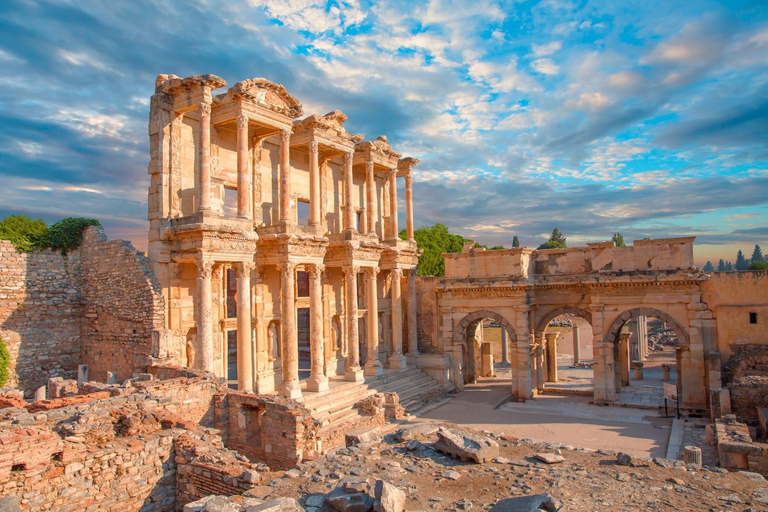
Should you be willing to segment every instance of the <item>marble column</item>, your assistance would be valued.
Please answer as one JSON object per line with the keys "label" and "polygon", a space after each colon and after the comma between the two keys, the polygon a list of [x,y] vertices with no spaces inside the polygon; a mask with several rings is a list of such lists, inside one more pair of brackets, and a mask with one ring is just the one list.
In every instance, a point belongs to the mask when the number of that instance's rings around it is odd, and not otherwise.
{"label": "marble column", "polygon": [[397,188],[396,178],[397,176],[397,169],[392,169],[389,175],[390,197],[390,234],[389,239],[394,240],[398,239],[398,221]]}
{"label": "marble column", "polygon": [[367,267],[365,270],[367,281],[367,304],[368,358],[364,370],[365,376],[380,376],[383,372],[383,367],[379,358],[379,339],[378,316],[378,295],[377,276],[379,269],[375,267]]}
{"label": "marble column", "polygon": [[254,267],[254,263],[238,263],[236,267],[237,281],[237,367],[238,391],[250,392],[254,390],[252,331],[251,286],[251,272]]}
{"label": "marble column", "polygon": [[290,160],[290,138],[291,134],[290,130],[283,130],[280,134],[279,169],[280,184],[279,211],[279,221],[284,224],[293,223],[292,208]]}
{"label": "marble column", "polygon": [[290,398],[301,398],[301,392],[299,380],[298,341],[296,323],[295,300],[295,264],[290,262],[282,264],[281,271],[281,340],[282,382],[279,389],[281,395]]}
{"label": "marble column", "polygon": [[367,203],[366,210],[366,232],[370,234],[375,232],[376,212],[376,189],[374,169],[374,163],[371,159],[366,162],[366,199]]}
{"label": "marble column", "polygon": [[344,209],[343,213],[344,227],[345,231],[353,231],[355,228],[353,202],[353,161],[354,151],[345,152],[343,161],[344,169],[344,178],[343,182],[344,188]]}
{"label": "marble column", "polygon": [[546,361],[547,373],[546,380],[549,382],[557,382],[558,380],[557,347],[557,340],[559,336],[559,332],[552,332],[554,333],[547,332],[546,335],[547,342],[546,347]]}
{"label": "marble column", "polygon": [[247,116],[243,115],[237,115],[237,170],[238,218],[248,219],[252,219],[251,210],[252,199],[251,182],[251,170],[248,164],[248,133],[249,121]]}
{"label": "marble column", "polygon": [[262,197],[261,192],[261,156],[263,145],[263,139],[258,138],[254,138],[253,142],[252,177],[251,181],[252,203],[252,217],[255,225],[259,225],[263,218],[263,214],[260,210]]}
{"label": "marble column", "polygon": [[353,266],[343,266],[344,278],[344,284],[346,291],[347,338],[347,358],[345,368],[345,380],[353,382],[362,381],[364,378],[363,371],[360,366],[358,320],[357,275],[359,271],[359,267]]}
{"label": "marble column", "polygon": [[580,364],[580,340],[579,325],[574,324],[572,331],[573,339],[573,362],[574,366]]}
{"label": "marble column", "polygon": [[502,363],[509,363],[507,335],[506,329],[502,325],[500,330],[501,336],[501,352]]}
{"label": "marble column", "polygon": [[199,183],[198,186],[199,199],[198,204],[198,211],[210,210],[211,192],[210,146],[211,142],[210,132],[211,124],[211,105],[207,103],[199,103],[199,110],[200,119],[199,130],[199,150],[198,159],[200,168],[198,174]]}
{"label": "marble column", "polygon": [[322,277],[324,266],[315,264],[308,268],[310,283],[310,336],[311,358],[311,369],[310,376],[307,380],[307,390],[319,393],[326,393],[329,389],[329,382],[325,372],[325,364],[323,326]]}
{"label": "marble column", "polygon": [[537,345],[535,351],[535,357],[536,363],[535,368],[536,372],[536,388],[539,393],[543,393],[544,389],[545,376],[544,359],[544,347],[545,339],[543,335],[542,337]]}
{"label": "marble column", "polygon": [[415,241],[414,236],[413,202],[412,199],[412,176],[409,170],[405,177],[405,189],[406,211],[406,224],[407,240],[411,241]]}
{"label": "marble column", "polygon": [[391,269],[391,291],[392,335],[392,351],[388,363],[389,369],[406,369],[406,359],[402,351],[402,307],[401,282],[402,270],[398,268]]}
{"label": "marble column", "polygon": [[[417,271],[417,267],[412,267],[409,271],[407,276],[408,298],[407,302],[408,310],[408,323],[407,327],[408,343],[408,356],[415,356],[419,355],[418,346],[417,319],[416,279]],[[415,359],[410,363],[415,364]]]}
{"label": "marble column", "polygon": [[319,163],[319,144],[315,141],[309,142],[309,164],[310,186],[310,206],[309,225],[315,227],[321,226],[321,204],[320,195],[321,195]]}
{"label": "marble column", "polygon": [[212,310],[212,275],[213,263],[209,261],[197,261],[197,313],[196,317],[197,331],[197,352],[198,354],[196,367],[207,372],[213,372],[213,333]]}
{"label": "marble column", "polygon": [[630,332],[620,333],[618,341],[619,345],[619,359],[617,363],[620,365],[619,373],[620,375],[620,384],[624,386],[630,386],[630,380],[629,374],[630,366],[630,357],[629,344]]}

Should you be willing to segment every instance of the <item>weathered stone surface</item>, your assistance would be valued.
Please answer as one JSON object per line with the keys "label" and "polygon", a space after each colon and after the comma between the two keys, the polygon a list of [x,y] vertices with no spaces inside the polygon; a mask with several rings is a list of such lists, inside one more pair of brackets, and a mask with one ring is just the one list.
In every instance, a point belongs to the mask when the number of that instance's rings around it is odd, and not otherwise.
{"label": "weathered stone surface", "polygon": [[621,452],[619,452],[616,457],[617,463],[620,465],[625,466],[629,466],[632,462],[632,457],[629,455],[625,453]]}
{"label": "weathered stone surface", "polygon": [[542,510],[552,512],[560,510],[561,504],[547,493],[541,494],[503,499],[493,506],[489,512],[537,512]]}
{"label": "weathered stone surface", "polygon": [[329,505],[339,512],[368,512],[373,507],[374,501],[372,497],[365,493],[359,493],[349,494],[342,489],[338,488],[326,498]]}
{"label": "weathered stone surface", "polygon": [[289,498],[282,497],[268,501],[260,505],[246,508],[243,512],[302,512],[303,510],[296,500]]}
{"label": "weathered stone surface", "polygon": [[499,446],[496,441],[487,437],[459,430],[453,430],[441,428],[437,431],[438,439],[433,445],[435,449],[442,452],[465,461],[472,460],[479,463],[484,463],[491,460],[499,455]]}
{"label": "weathered stone surface", "polygon": [[532,456],[536,459],[547,464],[555,464],[560,463],[565,461],[564,457],[560,455],[548,453],[536,453]]}
{"label": "weathered stone surface", "polygon": [[345,442],[347,447],[362,443],[377,441],[380,437],[379,429],[376,427],[360,427],[348,431],[345,435]]}
{"label": "weathered stone surface", "polygon": [[374,495],[375,499],[374,508],[375,512],[402,512],[404,508],[406,496],[404,492],[391,483],[377,479],[374,489],[375,493]]}
{"label": "weathered stone surface", "polygon": [[345,478],[340,482],[340,486],[348,493],[368,493],[370,485],[367,478]]}
{"label": "weathered stone surface", "polygon": [[21,512],[21,509],[18,498],[15,496],[7,496],[5,497],[0,497],[0,512]]}

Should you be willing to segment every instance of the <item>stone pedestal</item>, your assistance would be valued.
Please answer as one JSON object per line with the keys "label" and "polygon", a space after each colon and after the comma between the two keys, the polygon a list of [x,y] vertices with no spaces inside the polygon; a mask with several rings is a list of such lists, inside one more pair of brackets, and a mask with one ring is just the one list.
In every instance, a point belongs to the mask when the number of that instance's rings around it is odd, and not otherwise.
{"label": "stone pedestal", "polygon": [[700,448],[693,446],[688,446],[684,448],[684,461],[687,465],[689,464],[699,468],[702,466],[702,452]]}
{"label": "stone pedestal", "polygon": [[663,375],[663,379],[665,382],[670,380],[671,376],[670,377],[671,371],[671,365],[669,364],[662,364]]}
{"label": "stone pedestal", "polygon": [[643,378],[643,373],[644,363],[639,361],[638,362],[634,362],[632,363],[633,371],[633,378],[636,380],[642,380]]}
{"label": "stone pedestal", "polygon": [[78,367],[77,384],[79,386],[88,381],[88,364],[79,364]]}

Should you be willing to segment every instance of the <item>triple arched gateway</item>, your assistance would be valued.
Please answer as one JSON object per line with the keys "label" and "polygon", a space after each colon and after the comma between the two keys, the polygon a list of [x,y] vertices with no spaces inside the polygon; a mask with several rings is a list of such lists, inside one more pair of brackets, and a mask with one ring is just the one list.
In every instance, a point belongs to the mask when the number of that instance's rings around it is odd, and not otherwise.
{"label": "triple arched gateway", "polygon": [[446,254],[446,278],[419,281],[419,295],[435,297],[428,313],[420,305],[419,333],[440,352],[449,355],[446,362],[454,383],[459,387],[474,377],[475,345],[471,343],[478,323],[487,317],[503,327],[510,339],[509,361],[512,369],[511,393],[518,400],[530,399],[539,385],[543,362],[546,358],[547,328],[551,320],[563,315],[580,318],[591,327],[595,403],[614,402],[620,389],[619,368],[619,334],[626,323],[642,317],[653,317],[665,322],[678,336],[677,356],[681,406],[693,410],[708,410],[710,390],[721,385],[709,379],[710,369],[720,365],[715,316],[702,299],[702,284],[709,276],[693,268],[692,238],[675,239],[636,241],[633,247],[614,247],[611,242],[592,244],[584,248],[533,251],[521,248],[495,251],[465,249],[461,254]]}

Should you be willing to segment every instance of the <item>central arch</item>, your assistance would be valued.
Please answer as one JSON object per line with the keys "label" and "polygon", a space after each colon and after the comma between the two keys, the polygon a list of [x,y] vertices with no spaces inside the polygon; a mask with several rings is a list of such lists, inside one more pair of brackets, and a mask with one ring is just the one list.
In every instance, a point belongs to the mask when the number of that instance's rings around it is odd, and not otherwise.
{"label": "central arch", "polygon": [[490,310],[477,310],[466,315],[456,326],[453,332],[453,343],[455,347],[460,347],[461,355],[456,364],[461,370],[460,380],[470,382],[474,381],[477,372],[475,362],[476,357],[475,350],[475,344],[469,341],[469,335],[474,333],[473,325],[475,326],[484,319],[488,318],[498,323],[501,327],[507,331],[510,341],[516,342],[516,334],[514,329],[510,322],[502,315]]}
{"label": "central arch", "polygon": [[615,344],[616,339],[623,325],[628,321],[642,316],[649,317],[655,317],[665,322],[673,328],[681,346],[690,346],[690,341],[687,333],[679,321],[667,313],[653,308],[635,308],[624,312],[613,321],[605,333],[604,340],[605,343]]}
{"label": "central arch", "polygon": [[539,335],[544,332],[551,321],[556,318],[563,315],[570,315],[582,318],[592,325],[592,315],[590,311],[578,307],[570,306],[559,306],[550,310],[543,316],[537,324],[536,330],[536,334]]}

